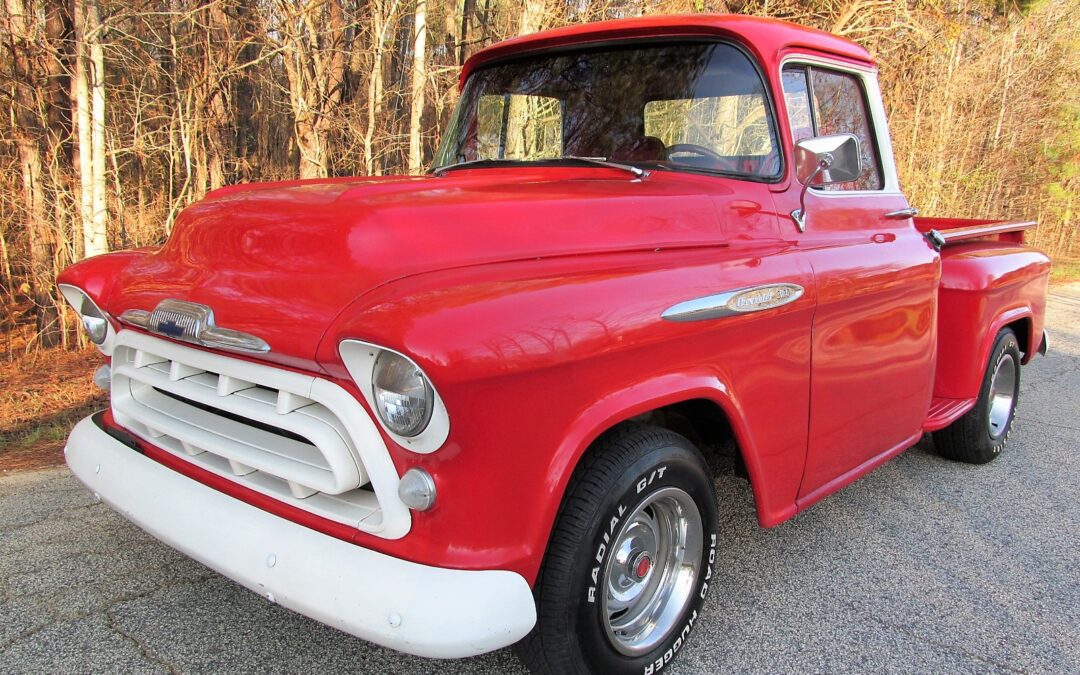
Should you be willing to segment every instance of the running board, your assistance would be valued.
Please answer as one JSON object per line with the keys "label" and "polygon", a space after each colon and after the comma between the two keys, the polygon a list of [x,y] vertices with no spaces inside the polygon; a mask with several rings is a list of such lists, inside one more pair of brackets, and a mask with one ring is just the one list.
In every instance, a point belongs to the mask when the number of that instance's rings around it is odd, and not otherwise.
{"label": "running board", "polygon": [[974,407],[977,398],[963,399],[939,398],[935,397],[932,401],[928,415],[923,425],[924,432],[930,432],[939,430],[948,426],[957,419],[961,417]]}

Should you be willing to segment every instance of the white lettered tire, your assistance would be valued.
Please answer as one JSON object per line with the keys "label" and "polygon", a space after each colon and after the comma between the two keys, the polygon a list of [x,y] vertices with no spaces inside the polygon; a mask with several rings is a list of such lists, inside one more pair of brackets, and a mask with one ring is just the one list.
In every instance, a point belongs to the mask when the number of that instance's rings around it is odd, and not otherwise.
{"label": "white lettered tire", "polygon": [[1006,447],[1019,401],[1021,368],[1021,354],[1015,333],[1009,328],[1005,328],[997,335],[989,357],[976,405],[967,413],[945,428],[933,433],[936,451],[942,456],[957,461],[974,464],[985,464],[997,458]]}
{"label": "white lettered tire", "polygon": [[699,452],[686,438],[662,428],[637,424],[624,426],[599,439],[575,472],[561,507],[536,586],[538,621],[532,632],[516,646],[518,653],[532,671],[540,673],[632,673],[649,675],[664,670],[683,648],[700,618],[702,604],[715,578],[717,510],[713,486],[707,465]]}

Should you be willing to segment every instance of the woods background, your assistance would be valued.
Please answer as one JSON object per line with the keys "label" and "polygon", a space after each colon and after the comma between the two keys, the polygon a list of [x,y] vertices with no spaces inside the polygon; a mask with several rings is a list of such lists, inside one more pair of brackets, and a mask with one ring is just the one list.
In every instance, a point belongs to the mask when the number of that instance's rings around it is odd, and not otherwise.
{"label": "woods background", "polygon": [[865,45],[878,59],[903,188],[924,215],[983,217],[1037,217],[1041,224],[1029,240],[1058,257],[1080,253],[1076,227],[1080,206],[1080,0],[290,0],[5,0],[0,12],[0,167],[0,295],[7,329],[30,325],[24,347],[67,343],[69,333],[52,278],[70,262],[109,250],[162,243],[181,208],[212,189],[229,183],[297,177],[421,172],[430,161],[457,96],[457,68],[476,49],[504,38],[566,24],[659,13],[734,12],[778,17],[839,34]]}

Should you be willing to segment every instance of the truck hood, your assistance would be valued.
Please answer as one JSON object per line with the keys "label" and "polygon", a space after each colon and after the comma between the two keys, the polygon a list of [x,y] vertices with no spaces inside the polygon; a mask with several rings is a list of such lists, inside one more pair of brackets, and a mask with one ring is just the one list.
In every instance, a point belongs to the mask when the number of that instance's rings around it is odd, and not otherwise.
{"label": "truck hood", "polygon": [[156,251],[136,259],[123,270],[107,307],[115,317],[127,309],[151,310],[164,298],[175,298],[212,306],[218,325],[260,336],[272,346],[265,359],[304,369],[315,367],[315,354],[320,339],[334,319],[368,290],[404,277],[448,268],[557,256],[675,246],[716,244],[721,238],[712,201],[676,177],[655,173],[643,182],[611,169],[550,168],[541,170],[463,170],[440,177],[337,179],[229,187],[215,192],[182,212],[167,243]]}

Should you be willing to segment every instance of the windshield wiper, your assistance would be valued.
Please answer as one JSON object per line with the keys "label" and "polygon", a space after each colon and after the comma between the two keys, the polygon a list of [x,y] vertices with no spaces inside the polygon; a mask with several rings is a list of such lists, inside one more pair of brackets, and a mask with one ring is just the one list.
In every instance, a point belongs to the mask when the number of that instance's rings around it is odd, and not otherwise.
{"label": "windshield wiper", "polygon": [[487,164],[523,164],[528,162],[522,160],[491,158],[479,159],[464,161],[452,164],[445,165],[435,168],[431,172],[433,176],[440,177],[446,172],[454,169],[465,168]]}
{"label": "windshield wiper", "polygon": [[518,165],[555,163],[570,161],[583,163],[626,171],[632,174],[637,178],[642,179],[647,178],[651,172],[634,165],[609,161],[605,158],[599,157],[573,156],[563,156],[536,160],[488,159],[477,159],[446,165],[436,168],[431,173],[440,178],[446,171],[488,164],[520,164]]}
{"label": "windshield wiper", "polygon": [[605,158],[599,157],[573,156],[564,156],[551,160],[554,161],[571,160],[605,167],[623,170],[632,173],[635,177],[643,179],[649,176],[650,172],[637,166],[630,164],[609,161]]}

